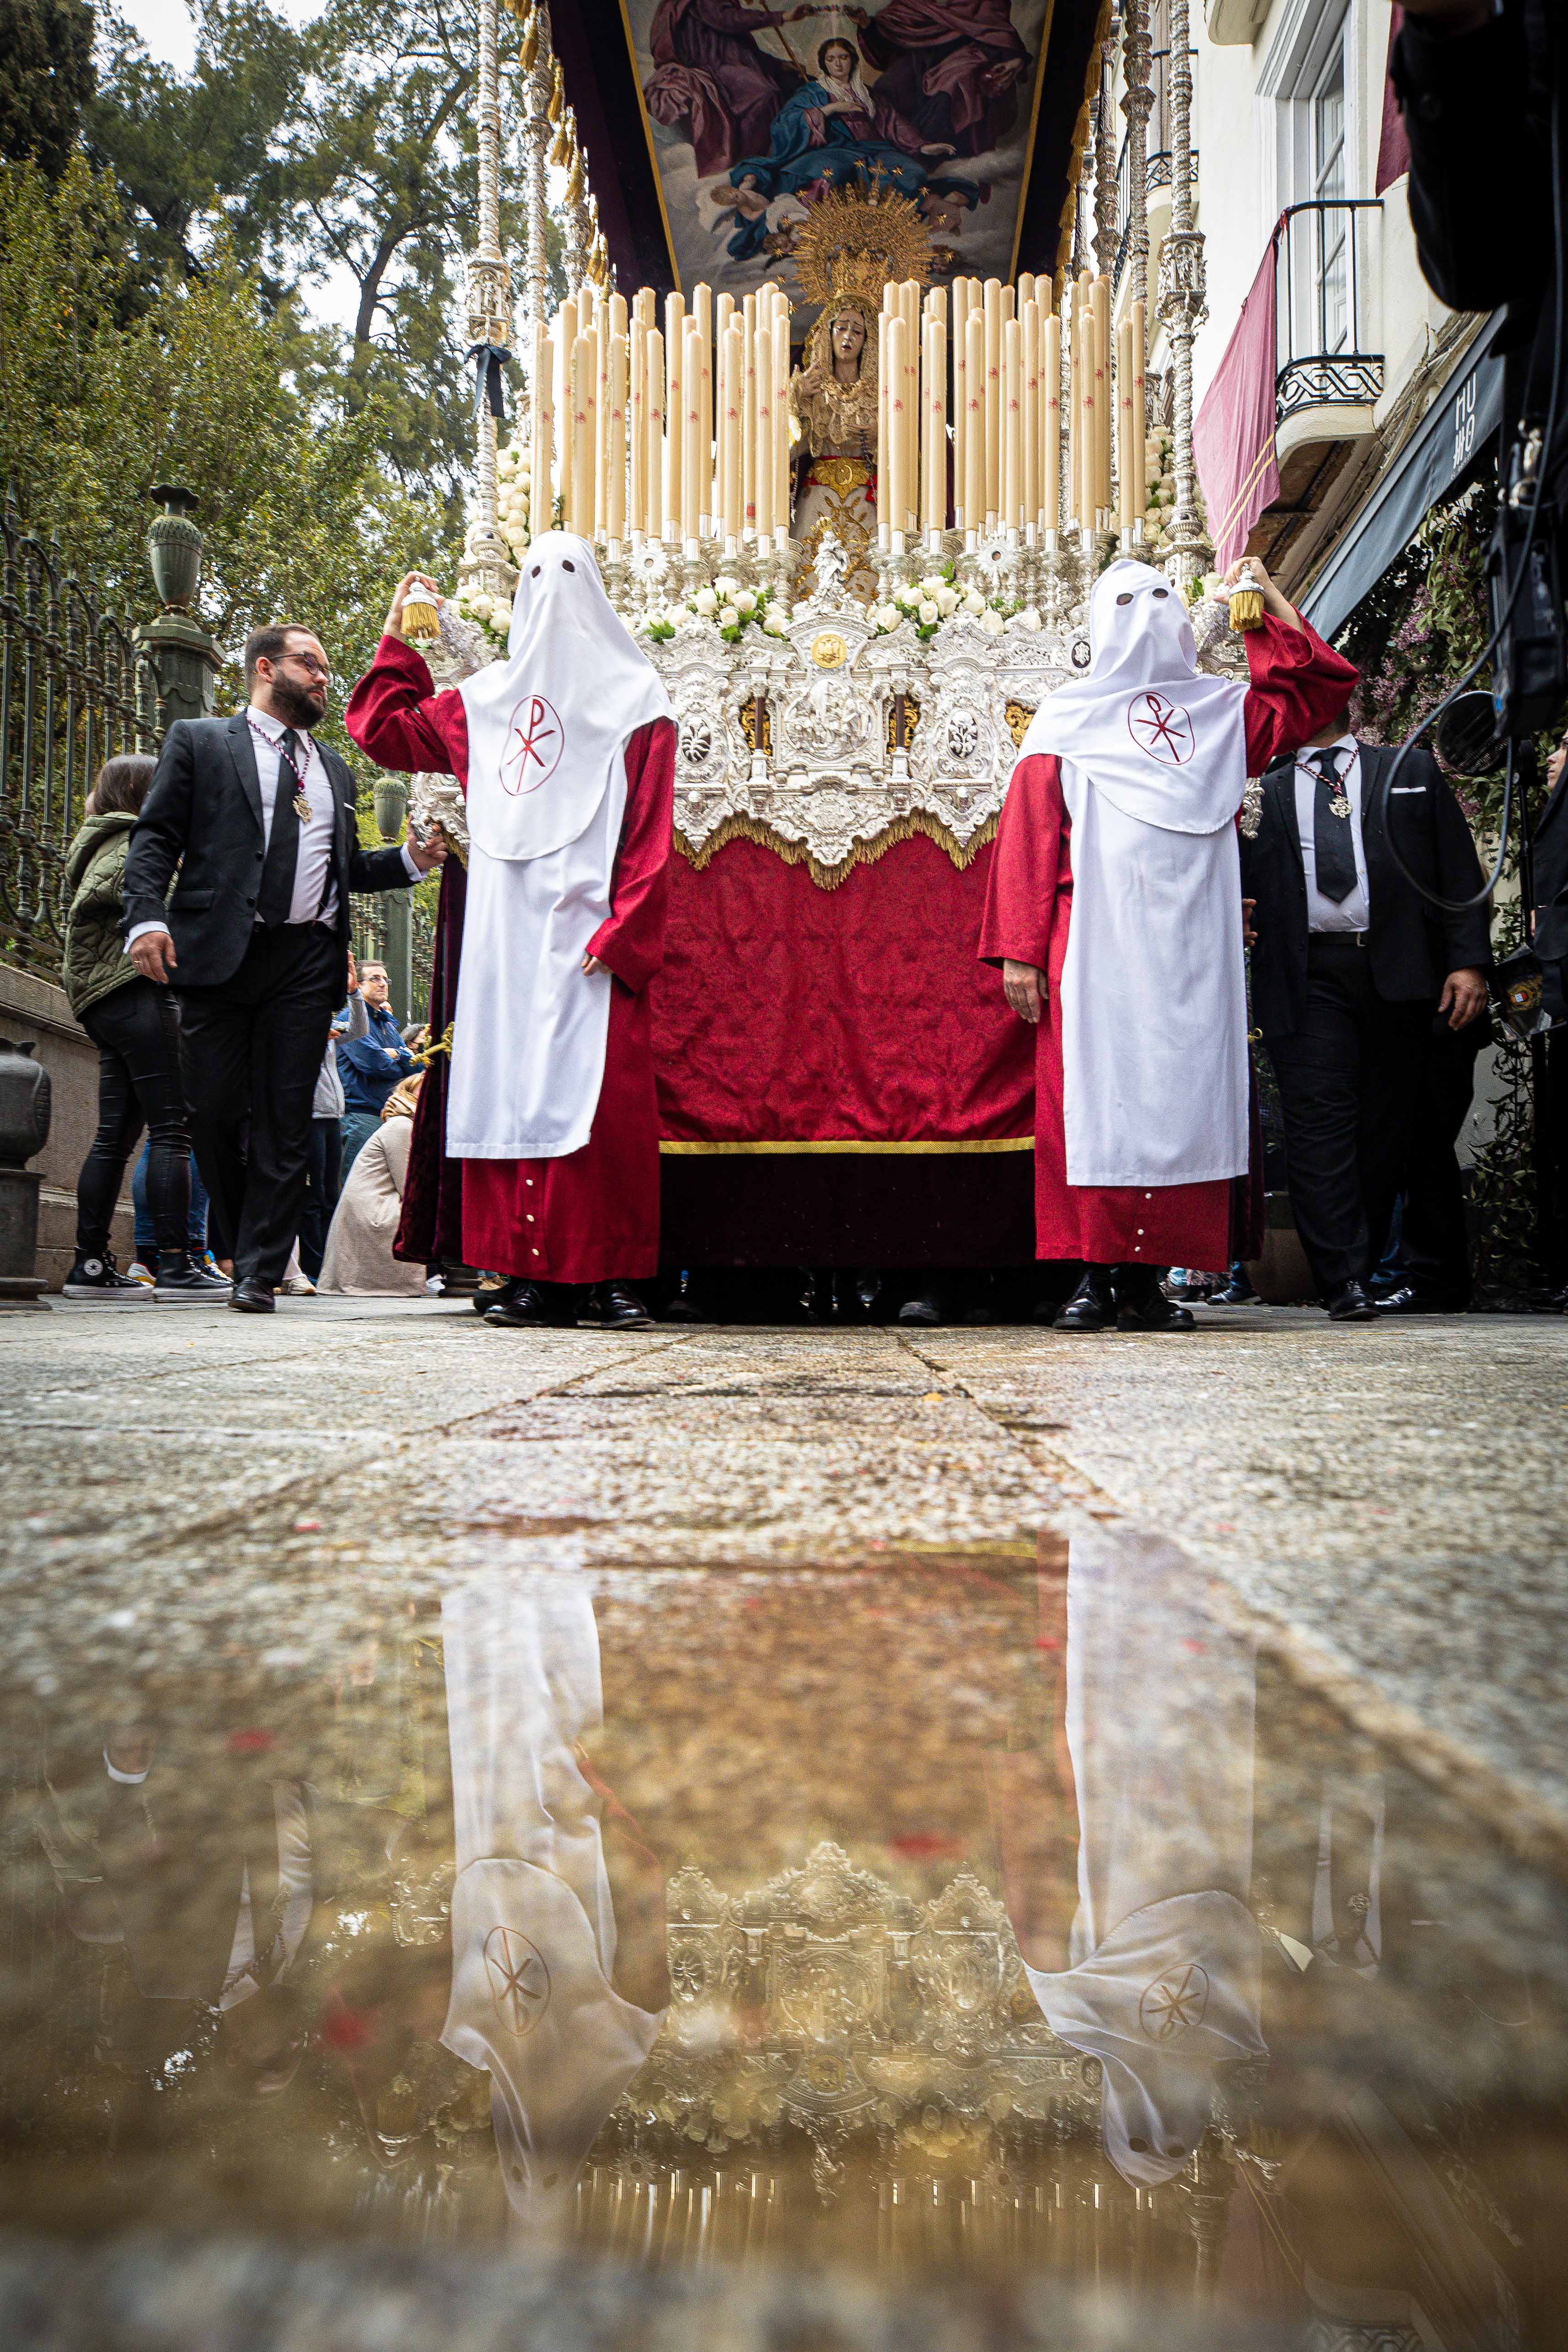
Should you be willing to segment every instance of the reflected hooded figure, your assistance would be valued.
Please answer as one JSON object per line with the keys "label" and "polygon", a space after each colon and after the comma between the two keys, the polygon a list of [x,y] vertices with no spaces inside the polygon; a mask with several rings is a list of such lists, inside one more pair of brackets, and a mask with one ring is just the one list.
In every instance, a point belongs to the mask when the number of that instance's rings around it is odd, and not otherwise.
{"label": "reflected hooded figure", "polygon": [[[559,2236],[572,2217],[577,2179],[599,2130],[653,2048],[667,2002],[662,1904],[641,1899],[660,1872],[591,1773],[580,1746],[602,1723],[600,1652],[588,1579],[578,1572],[484,1575],[444,1599],[442,1617],[453,1779],[456,1873],[452,1903],[452,1992],[442,2041],[449,2051],[491,2075],[493,2124],[503,2183],[518,2235]],[[646,1927],[634,1950],[618,1927],[612,1867],[632,1894],[621,1908]],[[657,2007],[623,1997],[618,1981]]]}
{"label": "reflected hooded figure", "polygon": [[[1260,2025],[1261,1937],[1247,1904],[1251,1873],[1255,1663],[1252,1646],[1222,1630],[1205,1611],[1201,1576],[1173,1547],[1154,1538],[1104,1534],[1074,1538],[1070,1549],[1067,1597],[1066,1737],[1078,1816],[1077,1901],[1064,1970],[1029,1965],[1038,1937],[1019,1926],[1028,1978],[1051,2030],[1071,2046],[1102,2060],[1103,2140],[1110,2160],[1128,2181],[1151,2188],[1169,2179],[1187,2162],[1209,2118],[1218,2064],[1267,2053]],[[1039,1916],[1031,1889],[1009,1872],[1008,1902],[1016,1922]]]}

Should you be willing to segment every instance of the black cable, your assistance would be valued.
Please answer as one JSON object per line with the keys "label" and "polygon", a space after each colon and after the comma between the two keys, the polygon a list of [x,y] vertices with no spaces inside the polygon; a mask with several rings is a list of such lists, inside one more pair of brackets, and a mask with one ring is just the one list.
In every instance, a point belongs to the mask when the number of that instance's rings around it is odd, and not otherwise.
{"label": "black cable", "polygon": [[1548,407],[1526,533],[1509,596],[1491,635],[1468,669],[1403,743],[1379,786],[1385,844],[1402,877],[1430,904],[1448,911],[1468,911],[1485,903],[1500,877],[1508,849],[1515,770],[1515,739],[1509,738],[1500,847],[1492,871],[1479,891],[1461,899],[1449,899],[1432,890],[1408,869],[1395,843],[1388,804],[1389,794],[1409,754],[1491,658],[1506,633],[1526,577],[1554,450],[1563,386],[1564,341],[1568,337],[1568,270],[1565,267],[1565,234],[1562,164],[1563,58],[1554,55],[1550,133],[1554,260],[1553,291],[1555,307],[1552,369]]}

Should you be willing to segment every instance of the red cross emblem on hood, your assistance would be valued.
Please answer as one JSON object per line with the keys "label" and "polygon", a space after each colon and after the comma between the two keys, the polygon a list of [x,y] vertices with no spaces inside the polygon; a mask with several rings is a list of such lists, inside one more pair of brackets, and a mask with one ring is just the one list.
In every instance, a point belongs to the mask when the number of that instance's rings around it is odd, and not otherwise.
{"label": "red cross emblem on hood", "polygon": [[500,780],[505,790],[517,797],[538,790],[554,772],[564,747],[564,731],[558,713],[545,697],[535,694],[523,697],[513,710],[500,764]]}
{"label": "red cross emblem on hood", "polygon": [[1152,688],[1134,697],[1128,709],[1128,730],[1134,742],[1152,758],[1163,764],[1179,766],[1189,762],[1195,750],[1195,734],[1188,712]]}

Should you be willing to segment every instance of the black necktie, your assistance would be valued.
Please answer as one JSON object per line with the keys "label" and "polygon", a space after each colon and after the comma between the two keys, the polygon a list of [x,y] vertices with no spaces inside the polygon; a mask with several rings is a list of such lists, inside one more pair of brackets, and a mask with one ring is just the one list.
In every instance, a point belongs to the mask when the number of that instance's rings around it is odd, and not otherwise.
{"label": "black necktie", "polygon": [[[1341,905],[1358,882],[1348,796],[1339,782],[1337,751],[1326,746],[1310,754],[1318,773],[1314,814],[1314,845],[1317,890],[1327,899]],[[1337,815],[1333,804],[1337,798],[1344,806],[1345,814]]]}
{"label": "black necktie", "polygon": [[258,919],[270,928],[287,924],[291,909],[298,852],[299,820],[295,803],[298,792],[298,736],[292,729],[283,730],[271,827],[257,905]]}

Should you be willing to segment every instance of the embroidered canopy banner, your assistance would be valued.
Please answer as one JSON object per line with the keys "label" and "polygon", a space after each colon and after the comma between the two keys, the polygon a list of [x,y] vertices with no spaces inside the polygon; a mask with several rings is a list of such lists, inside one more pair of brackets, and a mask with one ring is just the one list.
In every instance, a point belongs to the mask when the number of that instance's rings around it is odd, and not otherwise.
{"label": "embroidered canopy banner", "polygon": [[702,281],[739,295],[771,276],[794,293],[789,253],[812,203],[828,189],[856,184],[892,189],[914,201],[935,239],[936,275],[1011,276],[1037,114],[1049,0],[871,0],[869,6],[750,5],[747,0],[622,0],[671,247],[684,289]]}

